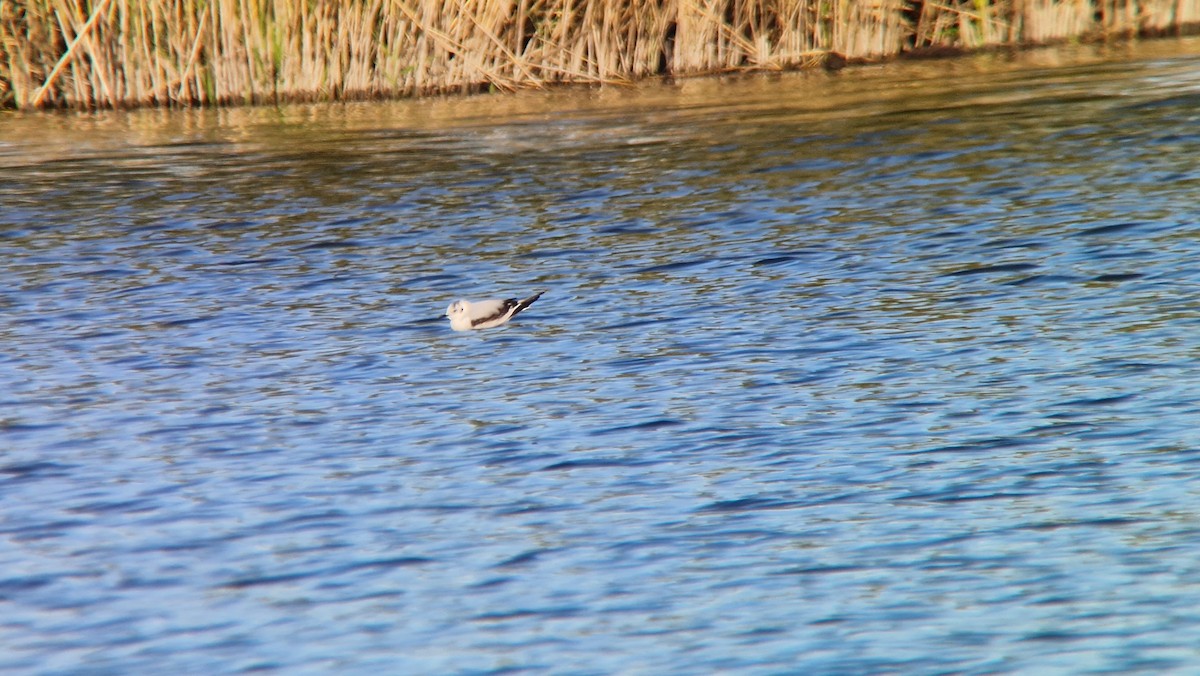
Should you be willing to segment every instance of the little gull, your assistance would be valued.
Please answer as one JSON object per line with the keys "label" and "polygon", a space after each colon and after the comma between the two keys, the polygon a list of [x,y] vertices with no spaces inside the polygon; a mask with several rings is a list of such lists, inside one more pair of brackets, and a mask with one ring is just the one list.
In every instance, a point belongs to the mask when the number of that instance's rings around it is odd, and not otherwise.
{"label": "little gull", "polygon": [[496,327],[503,325],[538,299],[546,291],[541,291],[520,301],[513,299],[493,299],[473,302],[459,299],[448,306],[446,314],[450,319],[451,328],[456,331],[463,331]]}

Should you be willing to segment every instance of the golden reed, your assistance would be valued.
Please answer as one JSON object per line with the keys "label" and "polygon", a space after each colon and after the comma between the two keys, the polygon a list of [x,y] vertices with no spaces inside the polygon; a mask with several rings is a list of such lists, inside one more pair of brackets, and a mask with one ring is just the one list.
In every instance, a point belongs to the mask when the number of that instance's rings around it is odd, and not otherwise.
{"label": "golden reed", "polygon": [[1098,35],[1160,33],[1200,24],[1200,0],[0,0],[0,107],[64,107],[187,106],[238,103],[364,99],[487,89],[509,90],[558,83],[611,83],[657,74],[686,75],[738,70],[795,68],[850,59],[869,59],[913,51],[1040,43]]}

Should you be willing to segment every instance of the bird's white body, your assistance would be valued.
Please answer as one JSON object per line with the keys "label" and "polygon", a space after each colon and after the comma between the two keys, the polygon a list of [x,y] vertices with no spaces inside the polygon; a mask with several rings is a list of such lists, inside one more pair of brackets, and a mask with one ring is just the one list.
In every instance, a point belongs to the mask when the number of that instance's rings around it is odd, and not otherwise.
{"label": "bird's white body", "polygon": [[519,301],[515,299],[494,299],[479,301],[458,300],[448,306],[446,313],[450,320],[451,328],[456,331],[464,331],[496,327],[504,324],[539,298],[545,291],[541,291],[529,297]]}

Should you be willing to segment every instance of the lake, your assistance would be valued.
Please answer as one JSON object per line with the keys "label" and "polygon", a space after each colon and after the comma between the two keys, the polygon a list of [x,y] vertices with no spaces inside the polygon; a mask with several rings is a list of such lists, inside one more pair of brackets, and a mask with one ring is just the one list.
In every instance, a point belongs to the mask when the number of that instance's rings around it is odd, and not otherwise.
{"label": "lake", "polygon": [[[0,115],[0,671],[15,673],[627,673],[1185,673],[1200,669],[1200,294],[1200,40],[1192,38],[863,66],[840,71],[697,79],[619,87],[337,106]],[[457,333],[442,315],[453,299],[522,298],[544,288],[542,299],[500,329]]]}

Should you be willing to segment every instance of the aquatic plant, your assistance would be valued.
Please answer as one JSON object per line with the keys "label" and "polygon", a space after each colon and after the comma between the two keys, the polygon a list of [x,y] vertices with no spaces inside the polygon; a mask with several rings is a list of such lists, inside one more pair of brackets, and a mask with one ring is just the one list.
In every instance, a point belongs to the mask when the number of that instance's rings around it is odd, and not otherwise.
{"label": "aquatic plant", "polygon": [[677,76],[747,69],[780,69],[819,65],[833,59],[870,59],[912,50],[1046,42],[1088,35],[1156,33],[1200,23],[1199,0],[303,0],[0,0],[0,107],[111,107],[149,105],[186,105],[352,99],[544,86],[553,83],[614,83],[656,74]]}

